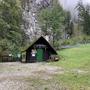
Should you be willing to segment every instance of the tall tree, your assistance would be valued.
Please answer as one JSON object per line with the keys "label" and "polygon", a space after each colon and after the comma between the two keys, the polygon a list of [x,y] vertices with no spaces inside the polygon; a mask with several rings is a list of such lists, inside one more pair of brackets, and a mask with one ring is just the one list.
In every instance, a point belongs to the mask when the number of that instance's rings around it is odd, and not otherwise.
{"label": "tall tree", "polygon": [[18,1],[20,0],[4,0],[0,1],[0,47],[2,50],[0,51],[10,50],[12,51],[13,49],[13,52],[16,47],[18,49],[22,44],[22,40],[23,36],[21,36],[25,33],[21,30],[21,19],[22,21],[21,14],[22,16],[20,4]]}
{"label": "tall tree", "polygon": [[85,4],[84,6],[82,2],[79,2],[77,6],[78,12],[79,23],[82,25],[83,29],[83,33],[87,35],[90,35],[90,6],[88,5],[85,6]]}
{"label": "tall tree", "polygon": [[50,35],[52,32],[53,40],[53,45],[56,43],[54,42],[58,40],[59,37],[60,39],[61,34],[60,36],[61,30],[59,29],[63,29],[62,28],[65,17],[64,13],[65,15],[65,13],[60,5],[59,6],[58,0],[53,0],[52,5],[51,7],[45,8],[41,10],[39,14],[39,18],[40,24],[42,28],[42,30],[44,33],[48,33],[48,30],[52,30],[51,31]]}
{"label": "tall tree", "polygon": [[71,14],[68,10],[65,14],[65,22],[64,20],[65,28],[65,38],[68,39],[66,38],[71,38],[73,34],[73,31],[74,27],[73,22],[71,16]]}

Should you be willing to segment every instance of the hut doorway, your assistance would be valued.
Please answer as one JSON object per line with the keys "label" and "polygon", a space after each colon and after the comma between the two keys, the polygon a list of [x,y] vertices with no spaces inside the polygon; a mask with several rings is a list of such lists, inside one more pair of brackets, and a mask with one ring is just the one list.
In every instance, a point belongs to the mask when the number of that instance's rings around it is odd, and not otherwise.
{"label": "hut doorway", "polygon": [[38,62],[39,62],[43,61],[44,57],[43,59],[44,55],[44,52],[42,48],[40,49],[41,48],[37,49],[37,53],[36,58]]}

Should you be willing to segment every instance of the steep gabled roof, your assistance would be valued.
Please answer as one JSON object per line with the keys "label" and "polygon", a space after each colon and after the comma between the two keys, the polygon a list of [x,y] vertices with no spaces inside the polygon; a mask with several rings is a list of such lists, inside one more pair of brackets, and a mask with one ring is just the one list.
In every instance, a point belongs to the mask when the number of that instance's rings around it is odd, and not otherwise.
{"label": "steep gabled roof", "polygon": [[39,44],[43,44],[48,46],[48,51],[51,51],[53,55],[54,54],[57,54],[56,50],[52,47],[46,39],[42,36],[39,38],[26,49],[25,51],[27,51],[33,48],[34,45]]}

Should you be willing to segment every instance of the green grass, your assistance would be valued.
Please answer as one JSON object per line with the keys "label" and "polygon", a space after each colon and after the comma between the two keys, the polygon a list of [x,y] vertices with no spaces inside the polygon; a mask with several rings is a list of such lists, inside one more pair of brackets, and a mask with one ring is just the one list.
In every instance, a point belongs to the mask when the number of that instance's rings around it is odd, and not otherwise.
{"label": "green grass", "polygon": [[[87,45],[81,45],[78,47],[67,49],[66,49],[59,51],[58,52],[61,58],[60,61],[56,62],[51,62],[48,64],[58,66],[64,68],[64,69],[66,72],[62,75],[57,75],[55,79],[58,81],[60,81],[61,84],[61,81],[64,85],[69,86],[67,87],[71,90],[90,90],[90,44],[85,44]],[[81,70],[86,72],[87,70],[87,73],[78,73],[78,71],[72,71],[74,70]]]}
{"label": "green grass", "polygon": [[90,71],[90,44],[86,44],[88,45],[82,45],[79,47],[74,48],[66,49],[59,51],[58,50],[58,54],[59,54],[61,58],[59,62],[53,62],[55,63],[51,62],[50,64],[62,67],[68,69],[78,68],[89,69]]}
{"label": "green grass", "polygon": [[[64,86],[68,86],[69,90],[86,90],[90,90],[90,73],[84,74],[80,74],[69,72],[70,73],[65,73],[62,75],[57,75],[55,78],[55,80],[60,81],[58,82],[63,83]],[[82,88],[83,89],[81,89],[81,88]]]}

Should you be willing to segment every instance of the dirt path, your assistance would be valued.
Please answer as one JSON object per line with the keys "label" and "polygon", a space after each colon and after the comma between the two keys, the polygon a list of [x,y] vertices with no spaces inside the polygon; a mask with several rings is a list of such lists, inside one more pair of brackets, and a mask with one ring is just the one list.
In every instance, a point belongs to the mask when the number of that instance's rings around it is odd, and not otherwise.
{"label": "dirt path", "polygon": [[[30,82],[28,82],[29,78],[31,81],[32,79],[35,80],[33,79],[37,80],[35,79],[39,80],[37,79],[46,80],[52,79],[54,75],[59,74],[63,74],[64,72],[64,70],[62,68],[53,66],[50,66],[46,63],[41,63],[25,64],[21,63],[17,62],[18,63],[0,63],[0,90],[34,90],[38,90],[36,89],[35,88],[32,84],[35,84],[35,81],[34,83]],[[41,90],[41,89],[37,89],[39,90]],[[42,90],[45,90],[43,88]]]}

